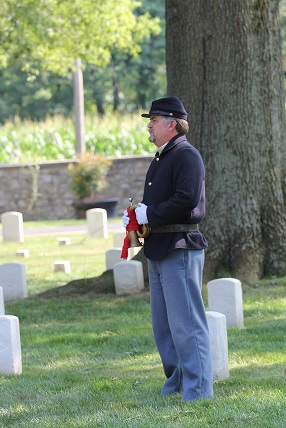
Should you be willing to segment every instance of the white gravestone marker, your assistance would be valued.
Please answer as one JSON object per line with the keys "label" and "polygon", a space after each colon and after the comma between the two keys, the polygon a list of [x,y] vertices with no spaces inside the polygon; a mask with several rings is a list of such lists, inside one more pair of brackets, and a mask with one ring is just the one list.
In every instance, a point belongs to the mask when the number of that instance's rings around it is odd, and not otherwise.
{"label": "white gravestone marker", "polygon": [[25,258],[29,258],[29,249],[21,249],[16,251],[16,256]]}
{"label": "white gravestone marker", "polygon": [[117,232],[113,234],[113,242],[114,248],[122,248],[124,241],[124,240],[126,236],[126,231],[121,231],[123,232]]}
{"label": "white gravestone marker", "polygon": [[107,211],[104,209],[99,208],[95,208],[86,211],[86,212],[88,235],[92,238],[100,237],[101,238],[108,238],[108,230],[107,215]]}
{"label": "white gravestone marker", "polygon": [[66,245],[66,246],[70,245],[71,241],[71,239],[67,237],[61,237],[63,238],[58,238],[58,245]]}
{"label": "white gravestone marker", "polygon": [[[120,248],[114,248],[106,251],[105,255],[106,263],[106,270],[110,270],[114,268],[115,264],[126,260],[121,258],[122,249]],[[128,256],[127,260],[130,260],[133,257],[138,253],[141,248],[135,247],[133,247],[128,249]]]}
{"label": "white gravestone marker", "polygon": [[144,288],[144,284],[143,267],[141,261],[136,261],[130,260],[132,261],[123,261],[115,265],[113,269],[115,286],[115,290],[117,295],[126,294],[134,294],[140,292]]}
{"label": "white gravestone marker", "polygon": [[19,320],[17,317],[10,315],[0,315],[0,373],[5,374],[22,374],[22,365],[21,350],[20,337]]}
{"label": "white gravestone marker", "polygon": [[3,241],[13,241],[24,242],[23,218],[22,213],[21,213],[13,211],[9,211],[11,212],[6,212],[2,214],[1,215],[2,231]]}
{"label": "white gravestone marker", "polygon": [[136,255],[137,255],[142,248],[143,247],[130,247],[128,250],[128,258],[131,259]]}
{"label": "white gravestone marker", "polygon": [[213,380],[223,380],[229,377],[228,360],[228,343],[227,339],[226,318],[224,314],[212,311],[207,311],[206,313],[208,326],[209,330],[211,349],[212,362],[213,374]]}
{"label": "white gravestone marker", "polygon": [[70,261],[55,261],[54,264],[54,272],[65,272],[66,274],[70,274],[71,271],[70,266]]}
{"label": "white gravestone marker", "polygon": [[238,327],[242,328],[244,325],[243,309],[243,305],[241,283],[238,279],[228,278],[223,278],[219,279],[213,280],[207,283],[208,291],[208,306],[209,310],[222,313],[226,316],[226,321],[227,327]]}
{"label": "white gravestone marker", "polygon": [[106,251],[105,255],[106,263],[106,270],[112,270],[116,264],[123,261],[123,259],[121,259],[121,249],[119,248],[113,248],[115,249],[110,249]]}
{"label": "white gravestone marker", "polygon": [[4,300],[3,289],[4,288],[0,287],[0,315],[5,315],[5,309]]}
{"label": "white gravestone marker", "polygon": [[25,264],[21,263],[11,262],[12,263],[7,263],[0,265],[0,285],[3,289],[4,301],[9,301],[14,299],[23,298],[27,297],[26,272]]}

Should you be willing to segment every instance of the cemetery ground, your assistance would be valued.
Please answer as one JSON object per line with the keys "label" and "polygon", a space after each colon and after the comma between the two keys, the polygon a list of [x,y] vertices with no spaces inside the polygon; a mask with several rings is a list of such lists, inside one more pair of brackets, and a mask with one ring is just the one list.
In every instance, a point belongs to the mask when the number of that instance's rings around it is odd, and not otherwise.
{"label": "cemetery ground", "polygon": [[[25,263],[28,293],[28,298],[5,303],[6,314],[18,316],[20,324],[23,373],[19,375],[0,375],[0,428],[7,428],[44,428],[147,427],[238,428],[245,427],[286,428],[286,278],[270,278],[254,283],[242,283],[243,290],[244,328],[228,329],[228,345],[230,378],[214,383],[214,399],[194,402],[181,402],[179,394],[160,396],[160,390],[164,381],[161,363],[152,337],[148,289],[138,295],[117,297],[111,289],[80,295],[73,292],[61,295],[41,293],[83,278],[100,277],[105,270],[105,251],[112,247],[112,232],[107,239],[97,238],[87,238],[86,233],[81,231],[67,235],[71,237],[71,246],[58,246],[57,239],[67,233],[51,234],[47,233],[41,236],[25,234],[25,242],[21,244],[14,242],[0,242],[0,264],[13,261]],[[54,260],[71,260],[71,273],[53,272]],[[60,227],[68,223],[63,221],[53,222],[37,222],[37,228]],[[27,260],[14,257],[18,248],[29,248],[30,256]],[[35,227],[35,223],[24,223],[24,229]],[[206,283],[203,292],[207,308]],[[69,223],[83,224],[79,219]]]}

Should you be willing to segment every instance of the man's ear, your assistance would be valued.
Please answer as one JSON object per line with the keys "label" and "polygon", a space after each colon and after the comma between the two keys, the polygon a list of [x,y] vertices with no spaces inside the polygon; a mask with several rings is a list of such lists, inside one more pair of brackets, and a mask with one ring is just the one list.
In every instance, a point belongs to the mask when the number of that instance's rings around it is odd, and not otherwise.
{"label": "man's ear", "polygon": [[176,124],[177,124],[175,120],[174,120],[170,122],[169,123],[169,128],[170,130],[174,130],[176,128]]}

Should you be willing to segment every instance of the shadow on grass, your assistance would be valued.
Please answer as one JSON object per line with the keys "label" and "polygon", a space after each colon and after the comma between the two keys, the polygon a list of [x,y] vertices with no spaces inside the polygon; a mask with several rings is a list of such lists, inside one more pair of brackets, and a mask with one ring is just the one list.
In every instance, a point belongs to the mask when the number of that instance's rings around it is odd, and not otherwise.
{"label": "shadow on grass", "polygon": [[[115,288],[113,274],[113,270],[107,270],[101,275],[97,277],[73,280],[66,284],[66,285],[54,288],[41,293],[33,298],[43,298],[64,297],[86,295],[90,296],[98,294],[115,294]],[[131,260],[141,261],[143,267],[144,285],[145,289],[149,289],[149,284],[147,264],[147,260],[142,250]]]}

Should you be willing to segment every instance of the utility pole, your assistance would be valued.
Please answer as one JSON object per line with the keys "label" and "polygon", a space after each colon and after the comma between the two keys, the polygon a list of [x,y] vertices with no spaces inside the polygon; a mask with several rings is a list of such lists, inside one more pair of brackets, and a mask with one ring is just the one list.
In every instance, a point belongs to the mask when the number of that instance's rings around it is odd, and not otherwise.
{"label": "utility pole", "polygon": [[85,151],[85,135],[84,112],[84,100],[83,79],[83,75],[81,67],[81,60],[78,58],[75,63],[76,67],[74,75],[74,107],[75,117],[76,139],[76,154],[82,155]]}

